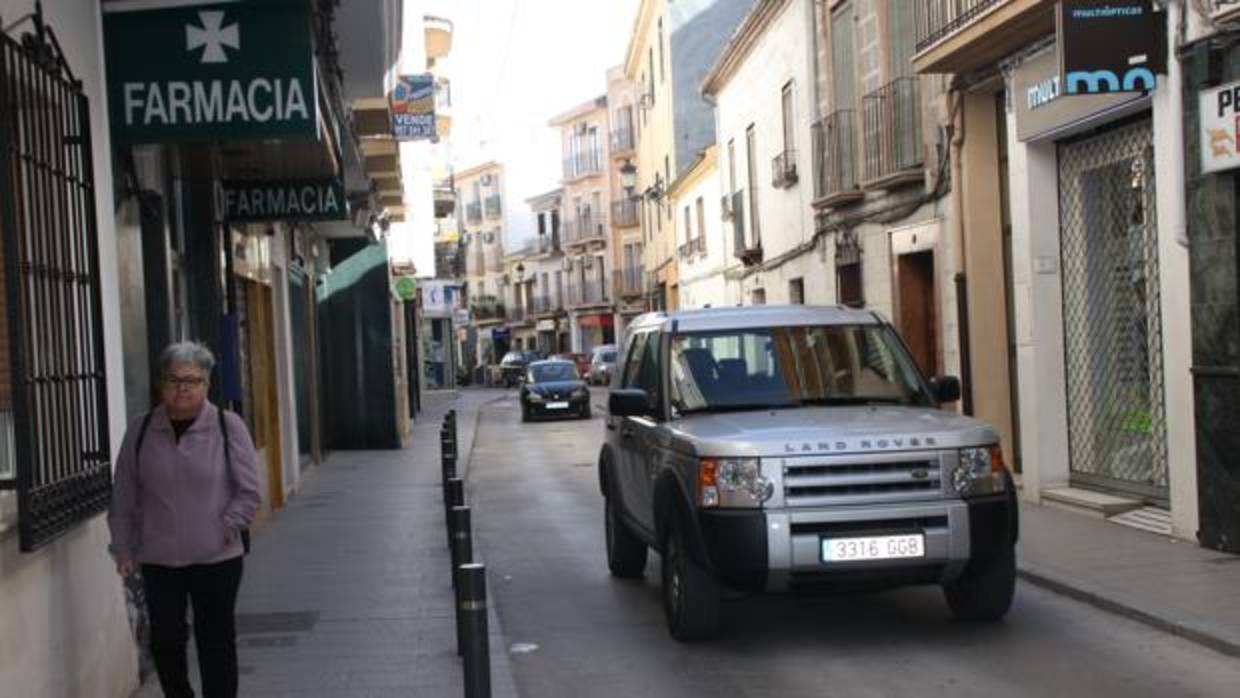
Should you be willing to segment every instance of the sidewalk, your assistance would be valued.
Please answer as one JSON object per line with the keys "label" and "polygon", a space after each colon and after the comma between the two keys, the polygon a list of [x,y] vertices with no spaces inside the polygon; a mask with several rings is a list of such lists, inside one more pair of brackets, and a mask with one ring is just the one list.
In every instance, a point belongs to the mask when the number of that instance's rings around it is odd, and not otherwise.
{"label": "sidewalk", "polygon": [[[238,607],[238,643],[241,672],[240,695],[252,698],[291,696],[314,698],[417,696],[440,698],[463,695],[462,664],[456,654],[454,606],[444,525],[440,480],[439,427],[448,408],[457,409],[462,471],[472,448],[478,407],[502,395],[498,390],[431,394],[414,427],[412,447],[398,451],[336,452],[303,485],[302,489],[254,537],[253,553],[248,556]],[[490,626],[493,696],[515,697],[505,644],[492,606]],[[134,698],[154,698],[162,695],[153,675]],[[197,659],[191,656],[191,674],[197,686]]]}
{"label": "sidewalk", "polygon": [[1204,549],[1192,543],[1143,532],[1080,514],[1021,502],[1021,539],[1018,550],[1019,575],[1023,580],[1210,647],[1226,654],[1240,657],[1240,557]]}

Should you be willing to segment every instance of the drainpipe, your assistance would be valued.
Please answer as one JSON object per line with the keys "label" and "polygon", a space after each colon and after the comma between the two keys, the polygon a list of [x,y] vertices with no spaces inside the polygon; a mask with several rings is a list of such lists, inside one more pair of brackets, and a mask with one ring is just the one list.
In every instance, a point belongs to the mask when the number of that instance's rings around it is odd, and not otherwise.
{"label": "drainpipe", "polygon": [[950,150],[951,174],[951,187],[950,198],[955,214],[952,218],[952,234],[955,244],[955,259],[957,272],[954,278],[957,296],[958,338],[961,358],[962,410],[965,415],[973,415],[973,396],[971,374],[970,330],[968,312],[968,289],[966,271],[967,257],[965,247],[963,172],[962,157],[965,133],[964,112],[964,94],[953,86],[948,93],[951,102],[949,127],[951,131]]}

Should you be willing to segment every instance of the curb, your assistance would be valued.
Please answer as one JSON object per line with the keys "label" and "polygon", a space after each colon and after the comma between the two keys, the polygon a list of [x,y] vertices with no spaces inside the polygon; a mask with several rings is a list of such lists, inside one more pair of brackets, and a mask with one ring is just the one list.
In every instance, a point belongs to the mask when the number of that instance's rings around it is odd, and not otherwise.
{"label": "curb", "polygon": [[1135,600],[1077,581],[1071,581],[1028,564],[1019,563],[1017,573],[1019,578],[1031,584],[1125,618],[1182,638],[1232,657],[1240,657],[1240,637],[1225,629],[1194,618],[1174,618],[1146,610]]}

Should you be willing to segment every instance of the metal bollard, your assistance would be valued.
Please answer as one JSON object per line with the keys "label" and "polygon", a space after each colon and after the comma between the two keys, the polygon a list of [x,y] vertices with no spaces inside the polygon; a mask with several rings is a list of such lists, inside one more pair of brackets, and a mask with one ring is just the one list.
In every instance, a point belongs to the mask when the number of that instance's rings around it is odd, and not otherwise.
{"label": "metal bollard", "polygon": [[441,457],[442,476],[441,483],[445,484],[450,479],[456,477],[456,455],[448,453]]}
{"label": "metal bollard", "polygon": [[452,582],[456,599],[457,615],[457,648],[458,656],[464,656],[464,636],[461,630],[463,621],[460,609],[460,598],[461,584],[459,578],[459,569],[461,565],[473,563],[473,556],[471,522],[471,509],[467,506],[457,506],[450,511],[452,532],[451,556],[452,562]]}
{"label": "metal bollard", "polygon": [[446,481],[444,489],[444,500],[445,522],[447,541],[450,549],[452,545],[452,535],[451,518],[450,513],[453,507],[464,506],[464,496],[463,481],[458,478],[452,478]]}
{"label": "metal bollard", "polygon": [[454,433],[445,428],[440,431],[441,454],[450,454],[457,456],[457,444]]}
{"label": "metal bollard", "polygon": [[491,698],[488,620],[487,615],[485,564],[471,563],[460,566],[460,600],[458,604],[463,619],[462,630],[464,637],[464,678],[466,698]]}

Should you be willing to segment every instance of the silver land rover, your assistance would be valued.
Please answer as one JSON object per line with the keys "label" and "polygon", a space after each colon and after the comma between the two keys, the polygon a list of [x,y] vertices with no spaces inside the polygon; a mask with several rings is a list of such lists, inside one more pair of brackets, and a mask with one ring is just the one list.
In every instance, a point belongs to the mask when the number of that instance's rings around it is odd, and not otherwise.
{"label": "silver land rover", "polygon": [[661,553],[663,602],[671,635],[685,641],[711,637],[720,630],[720,591],[804,591],[882,588],[915,584],[940,584],[956,619],[997,620],[1005,615],[1013,598],[1018,517],[1012,480],[1004,465],[996,432],[988,425],[939,407],[960,399],[960,381],[951,377],[923,378],[894,328],[873,312],[834,307],[764,306],[644,314],[628,332],[609,399],[606,438],[599,457],[600,487],[605,500],[606,552],[611,573],[620,577],[642,576],[650,547]]}

